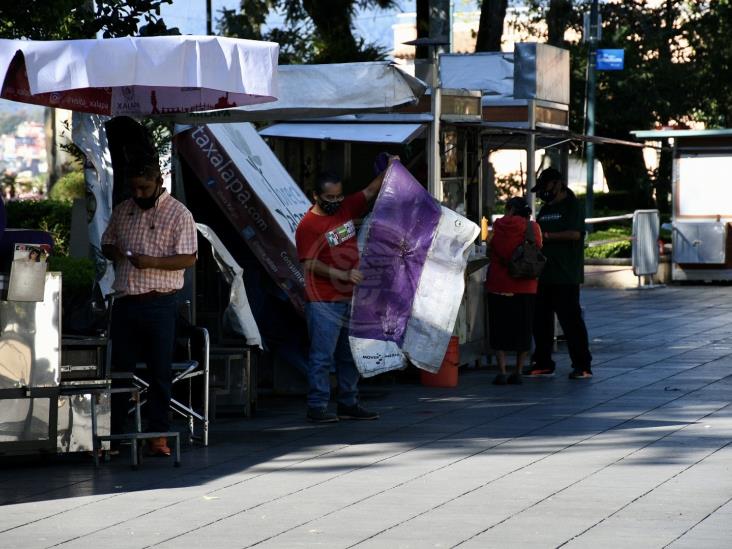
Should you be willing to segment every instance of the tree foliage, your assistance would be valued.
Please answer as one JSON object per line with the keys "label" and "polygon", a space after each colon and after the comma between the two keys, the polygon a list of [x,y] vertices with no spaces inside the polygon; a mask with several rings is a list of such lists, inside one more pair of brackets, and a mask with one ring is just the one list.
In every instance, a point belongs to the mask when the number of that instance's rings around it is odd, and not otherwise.
{"label": "tree foliage", "polygon": [[273,12],[286,8],[287,3],[282,0],[241,0],[239,10],[229,9],[221,9],[221,16],[217,21],[219,34],[230,37],[277,42],[280,46],[279,60],[280,64],[305,63],[312,62],[316,55],[313,39],[313,30],[312,23],[307,20],[305,15],[300,9],[286,11],[283,27],[278,27],[265,31],[264,27],[268,16]]}
{"label": "tree foliage", "polygon": [[171,4],[173,0],[100,0],[93,3],[86,0],[25,0],[20,2],[5,1],[0,6],[0,37],[14,39],[54,40],[92,38],[101,33],[104,38],[138,35],[146,36],[172,34],[180,34],[177,28],[168,28],[160,17],[160,5]]}
{"label": "tree foliage", "polygon": [[713,127],[732,127],[732,43],[729,38],[732,34],[732,1],[727,0],[691,2],[689,19],[685,26],[685,37],[694,48],[689,61],[695,72],[694,94],[697,100],[693,113],[693,117]]}
{"label": "tree foliage", "polygon": [[[353,19],[358,10],[376,7],[385,9],[394,5],[394,0],[332,0],[328,2],[313,0],[241,0],[239,11],[222,10],[222,17],[218,20],[219,30],[223,35],[242,38],[271,40],[280,43],[280,63],[303,62],[330,63],[377,60],[385,58],[387,51],[354,35]],[[284,27],[263,31],[267,16],[273,12],[284,13]]]}
{"label": "tree foliage", "polygon": [[[601,2],[600,7],[603,24],[603,33],[599,48],[619,48],[625,50],[625,67],[623,71],[598,71],[597,77],[596,130],[598,135],[628,139],[631,130],[702,121],[715,126],[732,124],[732,47],[726,37],[732,29],[732,4],[731,0],[708,1],[668,0],[652,3],[639,0],[622,2]],[[583,13],[589,13],[591,1],[529,0],[531,18],[523,28],[541,39],[568,48],[571,54],[571,126],[574,131],[584,132],[588,46],[580,41],[563,42],[564,31],[570,29],[581,37]],[[597,149],[597,157],[601,159],[610,189],[634,191],[638,202],[646,200],[653,185],[662,207],[670,190],[670,168],[664,163],[659,173],[648,174],[639,149],[605,145]]]}

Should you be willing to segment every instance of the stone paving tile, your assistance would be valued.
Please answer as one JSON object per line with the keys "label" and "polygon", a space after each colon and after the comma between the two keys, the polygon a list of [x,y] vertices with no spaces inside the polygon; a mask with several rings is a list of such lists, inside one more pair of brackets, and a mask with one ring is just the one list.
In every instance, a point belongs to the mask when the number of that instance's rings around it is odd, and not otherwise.
{"label": "stone paving tile", "polygon": [[631,292],[593,289],[582,291],[594,358],[595,379],[578,383],[565,378],[571,364],[562,343],[557,357],[558,373],[553,380],[527,380],[522,387],[494,387],[490,370],[462,370],[458,389],[433,389],[414,385],[364,386],[365,402],[382,413],[381,421],[321,426],[305,424],[300,399],[265,399],[258,418],[251,420],[220,419],[214,426],[211,448],[185,449],[182,469],[173,469],[166,460],[147,460],[140,471],[130,472],[122,458],[94,472],[88,462],[79,459],[12,467],[0,473],[0,548],[94,545],[105,547],[328,547],[554,547],[566,543],[580,547],[725,547],[732,538],[732,476],[729,465],[732,434],[732,305],[729,288],[702,286]]}

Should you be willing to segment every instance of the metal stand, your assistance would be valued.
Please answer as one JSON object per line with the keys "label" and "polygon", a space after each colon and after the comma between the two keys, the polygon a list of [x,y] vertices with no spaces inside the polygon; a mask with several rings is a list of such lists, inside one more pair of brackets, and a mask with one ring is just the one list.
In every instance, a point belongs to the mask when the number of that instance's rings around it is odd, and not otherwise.
{"label": "metal stand", "polygon": [[638,275],[638,285],[634,288],[627,288],[630,290],[650,290],[654,289],[663,288],[667,285],[664,284],[655,284],[651,275],[649,284],[643,284],[642,281],[645,275]]}
{"label": "metal stand", "polygon": [[165,437],[175,439],[174,462],[174,467],[180,467],[181,463],[180,456],[180,434],[177,432],[141,432],[140,394],[139,389],[135,387],[129,388],[121,388],[111,389],[111,394],[120,393],[130,393],[135,403],[135,431],[130,433],[125,433],[109,435],[97,435],[97,428],[96,406],[94,398],[92,400],[92,423],[93,445],[93,455],[95,468],[99,467],[99,451],[102,441],[114,441],[129,440],[131,444],[131,468],[134,470],[138,469],[139,464],[142,460],[138,441],[148,439]]}

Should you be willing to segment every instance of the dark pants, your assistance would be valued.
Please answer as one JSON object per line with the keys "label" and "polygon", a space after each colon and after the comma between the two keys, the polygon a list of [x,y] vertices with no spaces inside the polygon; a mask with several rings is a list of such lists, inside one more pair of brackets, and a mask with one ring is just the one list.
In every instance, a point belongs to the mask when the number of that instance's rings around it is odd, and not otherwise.
{"label": "dark pants", "polygon": [[[147,395],[147,402],[144,408],[147,419],[147,430],[151,432],[169,431],[170,423],[168,408],[171,396],[171,366],[175,334],[177,307],[176,294],[171,294],[137,301],[134,297],[124,297],[115,301],[112,314],[112,369],[116,372],[135,372],[136,362],[144,362],[147,367],[147,380],[150,385]],[[129,394],[113,394],[112,403],[112,433],[125,432]]]}
{"label": "dark pants", "polygon": [[571,284],[543,284],[539,283],[534,314],[534,336],[535,348],[532,359],[536,366],[542,368],[553,368],[555,364],[551,357],[553,348],[554,336],[554,315],[556,314],[565,336],[573,368],[590,370],[592,358],[589,349],[588,334],[582,315],[579,298],[580,294],[579,285]]}

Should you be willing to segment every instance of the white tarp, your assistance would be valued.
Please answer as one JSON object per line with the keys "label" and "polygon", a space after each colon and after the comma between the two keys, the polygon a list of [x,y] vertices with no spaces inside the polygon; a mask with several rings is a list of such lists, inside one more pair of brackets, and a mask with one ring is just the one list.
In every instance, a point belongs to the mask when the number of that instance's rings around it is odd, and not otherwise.
{"label": "white tarp", "polygon": [[278,68],[278,100],[271,103],[207,112],[200,112],[177,115],[175,120],[193,124],[222,122],[267,121],[319,117],[362,112],[384,112],[398,106],[416,103],[426,90],[426,86],[422,81],[407,74],[389,62],[360,62],[354,63],[319,65],[283,65]]}
{"label": "white tarp", "polygon": [[265,96],[276,96],[276,71],[279,48],[276,43],[211,36],[182,36],[170,36],[46,41],[14,40],[0,39],[0,71],[4,75],[17,51],[23,51],[31,93],[35,94],[93,87],[152,86],[202,87],[238,93]]}
{"label": "white tarp", "polygon": [[157,37],[130,37],[103,39],[40,41],[0,39],[0,77],[4,82],[2,97],[13,100],[98,114],[161,115],[179,112],[209,110],[273,101],[277,96],[277,68],[279,47],[277,43],[209,36],[161,36]]}
{"label": "white tarp", "polygon": [[424,266],[408,323],[402,350],[410,361],[420,368],[433,373],[438,371],[443,360],[457,317],[465,287],[464,273],[472,244],[479,234],[479,227],[457,213],[443,206],[439,224]]}
{"label": "white tarp", "polygon": [[486,52],[466,55],[462,54],[440,55],[440,76],[442,87],[447,88],[482,90],[484,101],[514,99],[514,52]]}
{"label": "white tarp", "polygon": [[101,236],[109,224],[113,206],[113,177],[112,162],[104,122],[109,119],[103,116],[74,113],[72,119],[72,138],[74,143],[85,155],[84,171],[87,193],[88,209],[94,213],[89,221],[88,232],[90,246],[98,275],[103,272],[98,282],[103,295],[111,294],[114,275],[112,264],[104,256],[101,249]]}
{"label": "white tarp", "polygon": [[242,276],[243,270],[210,227],[203,224],[197,223],[197,229],[211,244],[213,256],[222,274],[231,287],[229,304],[224,312],[224,323],[229,326],[237,333],[245,337],[247,345],[262,347],[261,336],[251,311]]}

